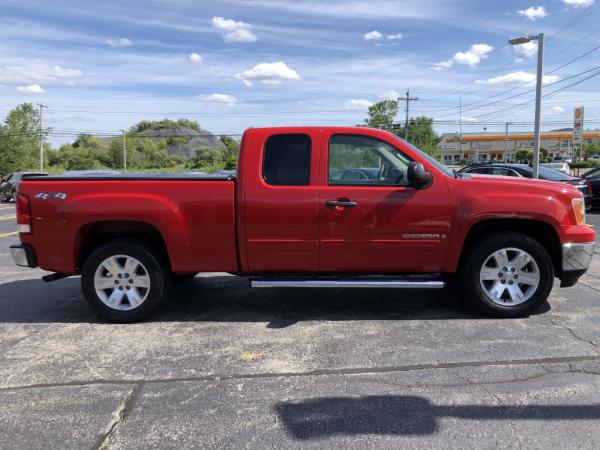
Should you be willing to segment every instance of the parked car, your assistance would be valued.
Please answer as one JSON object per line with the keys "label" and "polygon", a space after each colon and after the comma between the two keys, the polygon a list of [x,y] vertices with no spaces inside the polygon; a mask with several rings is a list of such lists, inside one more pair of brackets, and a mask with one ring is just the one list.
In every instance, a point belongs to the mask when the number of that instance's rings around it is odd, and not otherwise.
{"label": "parked car", "polygon": [[589,159],[587,160],[592,161],[600,161],[600,155],[593,155],[587,158]]}
{"label": "parked car", "polygon": [[586,173],[583,177],[587,181],[591,188],[593,197],[592,201],[594,205],[600,206],[600,166]]}
{"label": "parked car", "polygon": [[571,171],[569,163],[565,162],[552,162],[550,163],[544,163],[539,166],[544,167],[546,167],[563,173],[569,175],[571,174]]}
{"label": "parked car", "polygon": [[16,191],[19,185],[21,178],[25,175],[46,175],[45,173],[25,172],[13,172],[3,180],[0,185],[0,202],[5,203],[14,200]]}
{"label": "parked car", "polygon": [[[23,179],[17,198],[17,221],[21,243],[10,248],[16,265],[42,268],[55,273],[43,277],[47,281],[80,274],[83,294],[93,310],[110,320],[132,322],[148,316],[168,294],[172,281],[190,277],[199,272],[227,272],[250,278],[251,288],[442,288],[449,282],[484,311],[492,315],[507,317],[525,316],[546,301],[556,276],[564,287],[572,286],[591,264],[597,233],[587,225],[583,198],[574,186],[541,180],[457,174],[407,142],[386,131],[359,127],[285,127],[249,129],[245,132],[240,146],[238,175],[110,175],[106,177],[35,177]],[[354,168],[376,173],[376,179],[337,179],[338,172]]]}
{"label": "parked car", "polygon": [[[459,173],[472,173],[501,176],[509,176],[521,178],[532,178],[533,174],[533,167],[523,164],[474,164],[460,169]],[[539,166],[539,179],[564,183],[575,186],[585,198],[586,211],[590,209],[592,205],[592,191],[586,179],[571,176],[547,167]]]}
{"label": "parked car", "polygon": [[554,157],[552,162],[565,162],[569,164],[572,164],[573,162],[573,157],[572,155],[569,155],[565,156],[558,156]]}

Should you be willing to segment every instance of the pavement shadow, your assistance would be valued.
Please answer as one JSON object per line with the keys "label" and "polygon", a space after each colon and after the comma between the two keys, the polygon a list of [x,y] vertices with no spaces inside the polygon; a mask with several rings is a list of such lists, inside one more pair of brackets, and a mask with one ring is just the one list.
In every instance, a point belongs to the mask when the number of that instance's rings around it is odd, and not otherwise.
{"label": "pavement shadow", "polygon": [[[413,320],[484,319],[488,318],[459,298],[445,290],[341,289],[249,289],[247,278],[228,276],[204,277],[200,276],[174,287],[171,298],[162,304],[147,321],[177,322],[266,322],[268,328],[283,328],[302,321],[322,320],[327,321],[369,320]],[[48,284],[38,279],[21,280],[0,285],[0,323],[45,323],[49,322],[70,323],[108,323],[91,311],[81,294],[79,278],[68,278]],[[550,306],[546,303],[535,314],[539,314],[549,310]]]}
{"label": "pavement shadow", "polygon": [[500,405],[496,406],[480,405],[439,406],[431,403],[428,399],[417,396],[382,395],[355,398],[339,397],[331,397],[279,403],[273,407],[279,419],[289,433],[298,439],[307,440],[343,435],[352,436],[367,434],[390,435],[428,435],[438,431],[438,419],[447,417],[480,421],[491,420],[536,420],[540,421],[563,420],[600,420],[600,405]]}

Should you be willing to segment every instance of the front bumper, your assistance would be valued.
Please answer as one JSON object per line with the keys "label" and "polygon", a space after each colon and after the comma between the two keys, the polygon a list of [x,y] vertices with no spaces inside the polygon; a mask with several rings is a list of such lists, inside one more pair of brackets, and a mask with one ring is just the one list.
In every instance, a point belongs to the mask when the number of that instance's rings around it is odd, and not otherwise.
{"label": "front bumper", "polygon": [[561,287],[569,287],[574,285],[577,281],[587,270],[591,263],[594,253],[595,242],[591,242],[587,243],[570,243],[562,245],[562,266]]}
{"label": "front bumper", "polygon": [[28,245],[23,244],[21,245],[14,245],[10,246],[11,255],[15,264],[19,266],[33,268],[37,267],[37,260],[34,249]]}

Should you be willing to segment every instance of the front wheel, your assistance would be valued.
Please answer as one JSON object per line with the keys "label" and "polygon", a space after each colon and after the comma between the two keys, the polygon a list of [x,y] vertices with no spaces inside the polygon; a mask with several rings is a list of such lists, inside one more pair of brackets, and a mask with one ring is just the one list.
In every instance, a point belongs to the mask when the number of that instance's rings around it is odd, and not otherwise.
{"label": "front wheel", "polygon": [[168,294],[171,283],[171,274],[164,261],[153,254],[144,244],[127,241],[114,241],[101,246],[88,257],[83,267],[81,279],[82,290],[87,301],[93,310],[106,319],[122,322],[133,322],[141,320],[148,316]]}
{"label": "front wheel", "polygon": [[0,192],[0,202],[5,203],[9,202],[11,198],[10,196],[7,196],[5,192]]}
{"label": "front wheel", "polygon": [[487,237],[466,254],[461,274],[462,284],[468,296],[480,309],[489,314],[500,317],[520,317],[528,314],[540,306],[549,296],[553,282],[553,269],[551,259],[546,250],[535,240],[525,234],[514,232],[500,232]]}

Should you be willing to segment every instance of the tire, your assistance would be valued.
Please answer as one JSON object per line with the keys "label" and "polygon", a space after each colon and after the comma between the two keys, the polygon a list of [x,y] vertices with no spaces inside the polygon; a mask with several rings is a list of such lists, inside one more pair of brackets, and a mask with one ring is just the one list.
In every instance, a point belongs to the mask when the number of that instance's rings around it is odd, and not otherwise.
{"label": "tire", "polygon": [[8,203],[10,201],[11,197],[7,197],[5,193],[4,192],[0,192],[0,202],[4,203]]}
{"label": "tire", "polygon": [[470,248],[464,256],[460,277],[468,298],[480,309],[491,316],[510,318],[526,316],[546,301],[553,286],[553,268],[551,258],[539,242],[524,234],[516,232],[498,232],[485,237]]}
{"label": "tire", "polygon": [[199,272],[190,272],[192,273],[178,274],[172,273],[172,278],[175,283],[184,283],[189,281],[193,279],[198,273]]}
{"label": "tire", "polygon": [[[165,261],[142,242],[118,240],[110,242],[99,247],[88,257],[84,264],[81,279],[81,286],[85,299],[93,310],[101,316],[112,321],[123,322],[135,322],[143,319],[150,315],[164,298],[168,297],[171,285],[171,273]],[[136,273],[129,274],[125,271],[131,271]],[[111,265],[112,269],[108,270]]]}

